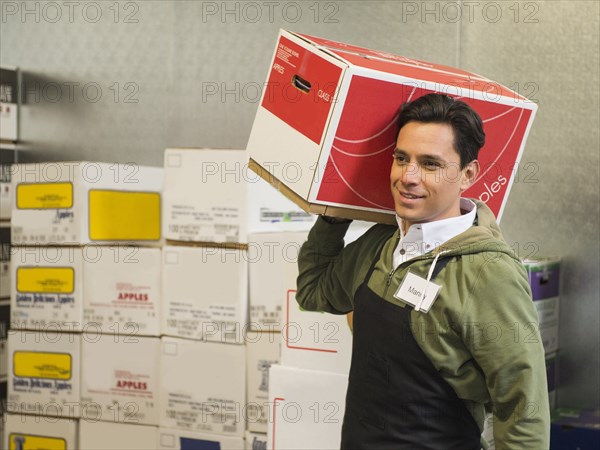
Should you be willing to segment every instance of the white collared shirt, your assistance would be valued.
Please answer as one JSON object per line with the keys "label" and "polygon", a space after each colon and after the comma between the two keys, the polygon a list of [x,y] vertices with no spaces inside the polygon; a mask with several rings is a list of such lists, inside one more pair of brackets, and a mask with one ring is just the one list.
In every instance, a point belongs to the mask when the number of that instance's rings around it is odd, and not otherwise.
{"label": "white collared shirt", "polygon": [[440,245],[465,231],[472,226],[476,216],[476,205],[469,199],[461,198],[460,203],[460,209],[468,212],[459,216],[426,223],[416,224],[410,226],[406,234],[403,234],[402,219],[397,216],[396,217],[400,230],[400,240],[393,254],[393,264],[394,268],[407,261],[433,250]]}

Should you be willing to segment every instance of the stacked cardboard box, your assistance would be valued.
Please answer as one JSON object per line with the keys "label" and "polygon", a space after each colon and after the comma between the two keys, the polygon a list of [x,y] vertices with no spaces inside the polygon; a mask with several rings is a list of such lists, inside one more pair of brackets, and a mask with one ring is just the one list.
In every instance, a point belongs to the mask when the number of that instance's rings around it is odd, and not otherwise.
{"label": "stacked cardboard box", "polygon": [[13,257],[11,263],[11,329],[8,340],[8,410],[13,414],[6,434],[12,445],[23,438],[36,440],[40,424],[65,419],[59,438],[69,448],[77,446],[77,420],[151,424],[157,432],[158,420],[158,388],[160,303],[161,209],[162,169],[127,165],[79,162],[14,165],[12,171],[12,231]]}
{"label": "stacked cardboard box", "polygon": [[[558,383],[558,359],[559,343],[558,339],[560,311],[559,305],[560,277],[560,268],[561,260],[557,257],[545,258],[526,259],[524,263],[527,270],[534,303],[539,319],[539,331],[546,355],[546,361],[550,402],[551,410],[556,407],[556,390]],[[538,330],[523,329],[524,333]]]}

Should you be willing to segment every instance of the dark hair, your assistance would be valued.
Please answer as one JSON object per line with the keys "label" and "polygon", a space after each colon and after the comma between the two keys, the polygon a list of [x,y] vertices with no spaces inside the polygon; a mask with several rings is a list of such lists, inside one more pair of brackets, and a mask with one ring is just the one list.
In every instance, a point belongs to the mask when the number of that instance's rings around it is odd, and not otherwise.
{"label": "dark hair", "polygon": [[409,122],[442,123],[450,125],[454,133],[454,148],[460,156],[461,168],[463,168],[470,162],[477,159],[479,151],[485,142],[485,135],[481,118],[468,104],[444,94],[430,93],[402,106],[398,121],[399,131]]}

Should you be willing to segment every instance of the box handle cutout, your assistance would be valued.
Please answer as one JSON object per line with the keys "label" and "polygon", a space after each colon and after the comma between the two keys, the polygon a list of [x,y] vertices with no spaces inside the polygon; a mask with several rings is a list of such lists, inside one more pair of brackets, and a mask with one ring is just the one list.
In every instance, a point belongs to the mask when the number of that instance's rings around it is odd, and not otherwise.
{"label": "box handle cutout", "polygon": [[311,83],[297,75],[294,75],[292,79],[292,84],[299,90],[305,93],[309,93],[309,92],[311,88]]}

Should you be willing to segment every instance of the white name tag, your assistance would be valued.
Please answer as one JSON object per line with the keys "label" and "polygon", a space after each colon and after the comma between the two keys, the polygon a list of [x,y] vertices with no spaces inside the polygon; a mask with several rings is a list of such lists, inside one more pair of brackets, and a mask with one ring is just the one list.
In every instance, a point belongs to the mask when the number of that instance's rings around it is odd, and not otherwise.
{"label": "white name tag", "polygon": [[[441,288],[441,286],[432,282],[427,283],[427,280],[409,271],[403,280],[394,296],[394,297],[415,307],[416,310],[421,311],[428,312],[438,295]],[[424,296],[423,300],[421,303],[422,296]],[[417,307],[421,304],[420,308]]]}

